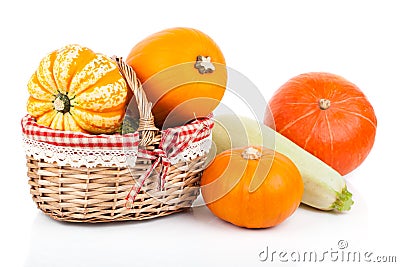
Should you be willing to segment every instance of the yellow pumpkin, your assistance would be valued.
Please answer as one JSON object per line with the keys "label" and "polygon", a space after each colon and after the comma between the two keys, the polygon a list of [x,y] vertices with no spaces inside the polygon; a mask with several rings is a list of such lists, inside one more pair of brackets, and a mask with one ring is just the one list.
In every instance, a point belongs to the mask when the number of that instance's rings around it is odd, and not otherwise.
{"label": "yellow pumpkin", "polygon": [[127,99],[128,88],[124,79],[120,73],[117,65],[112,59],[102,54],[98,54],[87,48],[79,45],[69,45],[54,51],[41,60],[38,68],[28,83],[28,89],[30,96],[27,103],[27,112],[36,119],[38,124],[55,129],[94,133],[113,133],[118,129],[124,117]]}

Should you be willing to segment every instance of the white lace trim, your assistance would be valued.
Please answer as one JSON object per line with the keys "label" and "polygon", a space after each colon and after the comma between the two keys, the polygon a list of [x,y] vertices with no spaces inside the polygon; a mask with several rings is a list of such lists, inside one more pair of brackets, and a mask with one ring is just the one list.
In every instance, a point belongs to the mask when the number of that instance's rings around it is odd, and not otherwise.
{"label": "white lace trim", "polygon": [[[134,167],[138,156],[138,147],[135,147],[129,150],[124,150],[88,149],[57,146],[23,137],[23,143],[26,155],[32,157],[36,160],[42,160],[48,163],[56,163],[60,166],[70,165],[72,167],[80,167],[84,166],[90,168],[98,166],[111,167],[111,166],[124,167]],[[184,162],[189,161],[199,156],[202,156],[208,153],[211,147],[212,142],[211,135],[210,136],[200,141],[193,143],[180,154],[170,159],[170,164],[176,164],[179,162]]]}
{"label": "white lace trim", "polygon": [[183,152],[172,158],[170,158],[170,163],[174,165],[178,163],[179,162],[186,162],[195,159],[196,157],[203,156],[209,153],[210,149],[212,145],[212,139],[210,134],[208,137],[197,142],[194,142],[189,146]]}
{"label": "white lace trim", "polygon": [[124,167],[128,164],[135,164],[138,151],[137,147],[126,151],[121,150],[89,149],[67,147],[57,146],[23,137],[23,142],[26,155],[32,157],[36,160],[42,160],[48,163],[56,163],[60,166],[64,166],[69,165],[73,167],[80,167],[85,166],[91,168],[100,165],[107,167],[115,166],[120,167]]}

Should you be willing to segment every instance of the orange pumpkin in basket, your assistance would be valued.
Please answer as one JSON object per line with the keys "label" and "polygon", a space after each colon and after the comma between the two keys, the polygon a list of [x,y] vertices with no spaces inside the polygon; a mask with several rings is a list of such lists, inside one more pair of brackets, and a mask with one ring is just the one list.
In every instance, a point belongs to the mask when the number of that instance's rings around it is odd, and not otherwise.
{"label": "orange pumpkin in basket", "polygon": [[133,47],[128,56],[126,61],[135,71],[139,80],[143,83],[143,87],[150,102],[154,104],[152,112],[154,116],[157,127],[164,128],[182,125],[196,118],[208,116],[216,107],[224,95],[227,79],[227,74],[224,56],[215,42],[208,36],[199,30],[188,28],[170,28],[154,34],[146,38]]}
{"label": "orange pumpkin in basket", "polygon": [[264,123],[269,126],[274,125],[277,131],[320,159],[338,171],[342,175],[349,173],[362,163],[369,153],[374,143],[377,124],[377,120],[372,106],[366,97],[356,85],[337,75],[328,73],[314,72],[296,76],[280,87],[268,103],[271,111],[267,110]]}
{"label": "orange pumpkin in basket", "polygon": [[209,209],[218,217],[235,225],[248,228],[265,228],[277,225],[289,217],[299,207],[302,197],[304,187],[301,175],[295,164],[288,158],[282,154],[266,148],[249,146],[251,147],[236,148],[220,153],[206,169],[203,174],[201,180],[201,191],[205,202]]}
{"label": "orange pumpkin in basket", "polygon": [[90,49],[76,45],[69,45],[51,53],[42,59],[38,68],[31,78],[28,84],[29,97],[27,105],[27,112],[36,119],[38,124],[61,130],[65,130],[95,133],[113,133],[120,127],[125,111],[128,91],[126,83],[119,71],[118,67],[112,59],[100,54],[95,53]]}

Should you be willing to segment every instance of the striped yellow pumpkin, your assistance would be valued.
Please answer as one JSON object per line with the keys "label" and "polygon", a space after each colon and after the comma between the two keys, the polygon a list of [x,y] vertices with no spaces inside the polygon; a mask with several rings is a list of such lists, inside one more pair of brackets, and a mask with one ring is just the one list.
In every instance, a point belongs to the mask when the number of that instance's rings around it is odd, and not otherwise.
{"label": "striped yellow pumpkin", "polygon": [[110,58],[104,55],[95,53],[90,49],[77,45],[68,45],[60,49],[52,52],[42,59],[38,68],[28,83],[29,98],[27,105],[27,112],[36,119],[38,124],[55,129],[94,133],[113,133],[120,127],[125,111],[128,91],[126,83],[119,71],[115,62]]}

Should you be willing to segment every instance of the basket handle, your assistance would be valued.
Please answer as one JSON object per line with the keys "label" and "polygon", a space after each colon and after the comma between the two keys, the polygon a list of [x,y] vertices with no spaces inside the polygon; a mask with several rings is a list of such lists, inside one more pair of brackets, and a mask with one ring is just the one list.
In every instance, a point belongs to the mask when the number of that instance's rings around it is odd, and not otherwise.
{"label": "basket handle", "polygon": [[148,101],[148,100],[144,91],[141,83],[137,77],[132,67],[125,63],[125,61],[120,57],[113,56],[112,59],[117,63],[120,73],[122,74],[134,96],[137,104],[139,112],[139,125],[138,130],[141,134],[141,138],[140,145],[145,146],[150,145],[154,141],[159,129],[155,126],[154,121],[154,117],[151,111],[152,109],[152,103]]}

